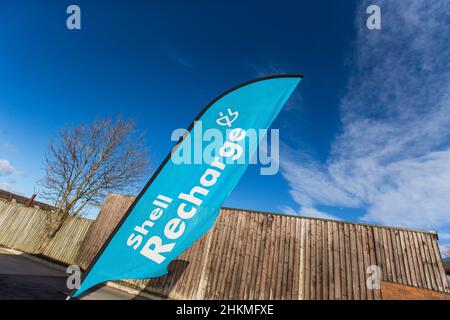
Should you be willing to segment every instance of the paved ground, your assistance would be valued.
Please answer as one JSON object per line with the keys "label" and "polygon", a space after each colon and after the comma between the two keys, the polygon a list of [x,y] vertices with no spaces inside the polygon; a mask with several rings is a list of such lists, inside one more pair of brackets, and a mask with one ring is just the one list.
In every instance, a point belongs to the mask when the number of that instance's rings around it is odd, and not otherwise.
{"label": "paved ground", "polygon": [[[65,272],[40,263],[19,255],[12,254],[0,247],[0,300],[9,299],[41,299],[64,300],[69,292],[66,287],[66,280],[67,276]],[[106,287],[102,287],[85,296],[81,299],[90,300],[128,300],[136,298],[129,294],[113,288]]]}

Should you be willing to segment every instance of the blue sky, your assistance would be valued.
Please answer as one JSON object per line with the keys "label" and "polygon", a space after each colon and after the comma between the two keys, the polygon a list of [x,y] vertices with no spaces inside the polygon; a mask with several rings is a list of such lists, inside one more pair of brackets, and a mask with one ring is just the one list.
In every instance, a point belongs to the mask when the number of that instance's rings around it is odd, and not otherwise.
{"label": "blue sky", "polygon": [[[133,1],[126,5],[123,1],[50,1],[2,1],[0,7],[0,187],[27,195],[34,193],[36,182],[42,177],[43,155],[50,139],[61,126],[91,121],[95,117],[121,114],[138,120],[139,129],[145,130],[155,169],[173,146],[169,136],[174,129],[186,127],[204,105],[224,91],[242,82],[264,75],[283,73],[305,73],[305,79],[272,126],[280,129],[281,144],[280,173],[274,176],[259,176],[259,167],[251,167],[227,201],[225,206],[437,230],[442,244],[450,242],[450,215],[446,201],[450,196],[450,80],[449,25],[450,5],[444,0],[424,1],[278,1],[274,3],[230,1],[222,3],[207,1]],[[377,3],[382,9],[382,30],[368,30],[365,25],[367,5]],[[79,4],[82,14],[82,31],[69,31],[65,25],[68,4]]]}

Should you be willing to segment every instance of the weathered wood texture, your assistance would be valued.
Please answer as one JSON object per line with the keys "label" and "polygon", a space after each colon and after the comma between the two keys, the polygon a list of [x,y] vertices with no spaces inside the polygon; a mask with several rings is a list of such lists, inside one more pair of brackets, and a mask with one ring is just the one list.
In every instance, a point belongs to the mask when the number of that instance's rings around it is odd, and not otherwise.
{"label": "weathered wood texture", "polygon": [[90,262],[100,249],[115,227],[119,222],[135,198],[131,196],[110,194],[103,204],[100,213],[87,233],[83,242],[84,244],[80,250],[78,263],[84,270],[88,267]]}
{"label": "weathered wood texture", "polygon": [[47,238],[50,218],[53,213],[39,209],[25,207],[0,201],[0,245],[26,252],[44,256],[53,260],[67,264],[77,264],[79,250],[83,239],[92,222],[91,220],[74,217],[68,217],[64,222],[59,230],[52,239],[48,242],[48,246],[44,248],[42,246]]}
{"label": "weathered wood texture", "polygon": [[[368,290],[366,283],[368,277],[367,268],[371,265],[379,265],[382,271],[382,280],[444,292],[450,291],[444,271],[435,233],[342,222],[230,209],[222,209],[217,221],[211,230],[170,265],[168,275],[157,279],[126,282],[148,292],[165,297],[184,299],[381,299],[380,290]],[[94,256],[134,199],[118,195],[109,195],[102,208],[100,215],[87,234],[80,257],[84,267]]]}
{"label": "weathered wood texture", "polygon": [[437,291],[420,288],[415,287],[397,283],[387,282],[382,282],[381,287],[383,297],[383,300],[450,300],[450,293],[445,293]]}
{"label": "weathered wood texture", "polygon": [[[15,202],[16,204],[23,205],[29,204],[29,203],[31,199],[29,198],[3,190],[0,190],[0,201]],[[37,208],[44,210],[53,211],[55,208],[52,206],[42,202],[36,201],[34,200],[32,203],[32,207]]]}
{"label": "weathered wood texture", "polygon": [[[169,275],[149,280],[124,280],[127,284],[158,296],[181,299],[381,299],[381,293],[377,290],[368,290],[366,285],[368,265],[379,265],[382,271],[382,280],[442,292],[450,292],[438,246],[436,234],[402,229],[297,217],[223,208],[213,228],[169,266]],[[24,207],[0,201],[0,245],[43,256],[67,264],[78,264],[86,267],[93,258],[132,202],[133,196],[109,195],[103,206],[99,216],[95,222],[82,218],[69,217],[45,248],[41,248],[47,237],[48,224],[52,213],[38,209]]]}

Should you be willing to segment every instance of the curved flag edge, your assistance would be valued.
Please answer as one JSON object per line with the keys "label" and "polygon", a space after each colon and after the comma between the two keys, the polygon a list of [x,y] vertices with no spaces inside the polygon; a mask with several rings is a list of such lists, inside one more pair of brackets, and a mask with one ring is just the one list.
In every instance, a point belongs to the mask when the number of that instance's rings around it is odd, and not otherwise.
{"label": "curved flag edge", "polygon": [[[170,159],[172,154],[174,153],[188,135],[189,135],[195,124],[212,105],[222,98],[230,93],[243,87],[258,82],[272,79],[285,78],[297,78],[304,79],[304,74],[284,74],[282,75],[278,75],[266,76],[247,81],[236,86],[226,91],[219,95],[204,107],[199,113],[189,126],[183,136],[170,151],[146,184],[140,192],[109,236],[102,246],[81,277],[80,285],[81,285],[100,257],[116,233],[120,228],[133,210],[136,204],[149,188],[160,172]],[[79,289],[75,287],[65,300],[70,300]]]}

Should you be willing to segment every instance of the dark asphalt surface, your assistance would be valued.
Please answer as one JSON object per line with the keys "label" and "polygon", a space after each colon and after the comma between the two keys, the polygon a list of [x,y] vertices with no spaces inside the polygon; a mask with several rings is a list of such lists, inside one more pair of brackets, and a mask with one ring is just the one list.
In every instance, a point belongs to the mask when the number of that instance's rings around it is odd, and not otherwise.
{"label": "dark asphalt surface", "polygon": [[[24,299],[29,300],[65,300],[69,292],[66,286],[66,281],[67,277],[66,273],[62,271],[29,259],[23,256],[12,254],[0,247],[0,300],[20,300]],[[82,299],[91,300],[128,300],[136,298],[129,294],[113,288],[106,287],[102,287],[82,297]]]}

